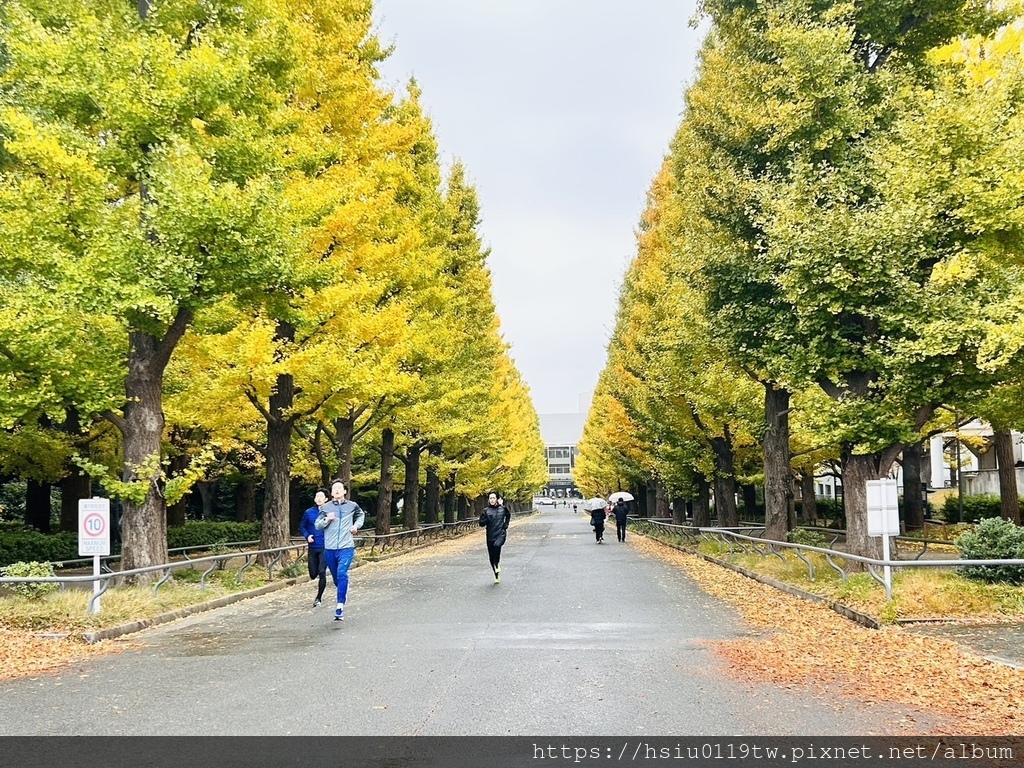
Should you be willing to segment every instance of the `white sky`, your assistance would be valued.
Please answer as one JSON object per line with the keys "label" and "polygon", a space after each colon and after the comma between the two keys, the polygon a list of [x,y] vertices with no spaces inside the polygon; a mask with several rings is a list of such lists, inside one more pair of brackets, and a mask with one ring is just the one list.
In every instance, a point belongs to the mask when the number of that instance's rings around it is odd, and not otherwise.
{"label": "white sky", "polygon": [[647,192],[681,116],[683,89],[692,81],[696,54],[703,33],[688,26],[696,5],[690,0],[376,0],[377,32],[383,42],[396,48],[381,68],[385,82],[400,89],[414,75],[423,91],[422,103],[433,122],[445,166],[458,157],[481,198],[482,236],[492,251],[490,259],[496,303],[504,334],[540,413],[576,413],[579,395],[593,388],[604,364],[622,277],[635,251],[635,233]]}

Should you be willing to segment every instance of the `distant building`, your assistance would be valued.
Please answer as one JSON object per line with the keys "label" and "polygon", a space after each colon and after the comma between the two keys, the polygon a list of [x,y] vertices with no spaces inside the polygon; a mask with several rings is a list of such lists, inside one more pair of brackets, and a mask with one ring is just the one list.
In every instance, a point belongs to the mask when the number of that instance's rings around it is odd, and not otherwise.
{"label": "distant building", "polygon": [[548,482],[543,493],[554,498],[578,497],[581,495],[574,481],[575,458],[578,454],[578,445],[582,437],[593,392],[580,395],[578,413],[539,414],[541,437],[545,444],[548,474]]}

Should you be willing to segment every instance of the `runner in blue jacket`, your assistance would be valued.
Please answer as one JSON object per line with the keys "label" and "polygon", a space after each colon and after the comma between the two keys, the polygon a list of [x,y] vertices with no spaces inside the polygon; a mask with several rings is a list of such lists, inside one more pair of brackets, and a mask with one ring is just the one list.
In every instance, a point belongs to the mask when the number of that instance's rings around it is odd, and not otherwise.
{"label": "runner in blue jacket", "polygon": [[324,551],[324,535],[322,530],[315,529],[315,521],[319,515],[320,507],[329,499],[326,490],[318,489],[314,497],[314,506],[306,510],[300,523],[299,528],[300,533],[306,540],[308,547],[308,566],[310,580],[319,577],[318,588],[313,607],[317,607],[321,604],[326,585],[326,574],[327,566]]}

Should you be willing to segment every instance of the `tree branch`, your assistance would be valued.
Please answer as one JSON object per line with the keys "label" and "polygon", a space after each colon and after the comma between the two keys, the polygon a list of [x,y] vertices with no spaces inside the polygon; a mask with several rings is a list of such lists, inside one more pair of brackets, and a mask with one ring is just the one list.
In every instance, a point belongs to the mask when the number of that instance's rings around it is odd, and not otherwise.
{"label": "tree branch", "polygon": [[273,417],[267,408],[264,407],[254,390],[246,386],[244,394],[249,401],[263,417],[267,423],[271,423],[273,421]]}
{"label": "tree branch", "polygon": [[184,305],[180,305],[172,322],[162,339],[158,341],[153,359],[155,365],[159,366],[159,370],[165,369],[175,348],[187,329],[193,317],[193,311]]}
{"label": "tree branch", "polygon": [[124,436],[126,431],[127,423],[124,418],[110,410],[105,410],[100,414],[101,418],[109,422]]}

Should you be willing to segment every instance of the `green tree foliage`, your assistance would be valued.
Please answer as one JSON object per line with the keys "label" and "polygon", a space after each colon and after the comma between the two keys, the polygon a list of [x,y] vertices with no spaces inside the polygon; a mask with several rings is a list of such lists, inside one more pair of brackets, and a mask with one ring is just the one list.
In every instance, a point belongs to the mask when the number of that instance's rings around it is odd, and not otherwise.
{"label": "green tree foliage", "polygon": [[[166,557],[166,504],[198,478],[239,470],[265,474],[264,544],[281,545],[288,534],[288,483],[295,473],[318,480],[368,456],[354,456],[353,440],[389,421],[404,447],[420,443],[443,446],[431,460],[466,468],[465,492],[482,487],[490,474],[524,494],[543,483],[537,416],[499,335],[484,250],[475,231],[480,217],[475,195],[458,166],[443,189],[437,146],[414,84],[401,100],[377,86],[376,64],[386,55],[373,35],[369,0],[243,0],[239,3],[99,3],[16,0],[4,6],[0,112],[0,466],[27,476],[58,478],[75,452],[99,475],[116,466],[121,479],[106,475],[106,485],[124,498],[124,567],[148,565]],[[113,442],[95,425],[101,417],[118,429]],[[294,429],[310,439],[293,444]]]}

